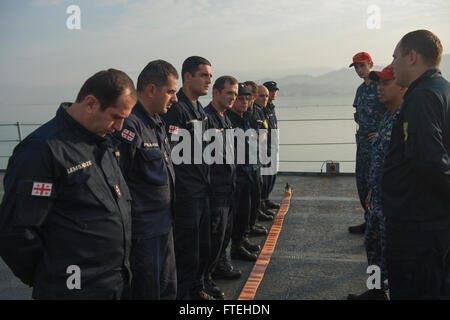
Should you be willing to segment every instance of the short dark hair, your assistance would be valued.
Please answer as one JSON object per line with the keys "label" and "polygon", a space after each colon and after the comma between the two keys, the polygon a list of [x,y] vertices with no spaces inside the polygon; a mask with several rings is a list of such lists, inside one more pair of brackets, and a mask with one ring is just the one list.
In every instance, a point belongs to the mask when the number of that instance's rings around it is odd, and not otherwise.
{"label": "short dark hair", "polygon": [[246,86],[251,88],[251,90],[248,90],[253,94],[255,94],[257,91],[257,84],[253,81],[245,81],[244,83]]}
{"label": "short dark hair", "polygon": [[440,64],[442,59],[443,47],[440,40],[436,35],[431,32],[427,30],[417,30],[411,32],[407,34],[400,40],[400,44],[402,55],[403,56],[407,55],[411,50],[414,50],[422,56],[425,64],[431,67],[438,67]]}
{"label": "short dark hair", "polygon": [[191,56],[186,59],[183,63],[182,68],[182,79],[184,82],[184,76],[186,72],[189,72],[193,77],[198,70],[200,65],[206,65],[211,66],[211,64],[207,59],[197,56]]}
{"label": "short dark hair", "polygon": [[227,76],[222,76],[216,79],[214,84],[213,86],[213,90],[215,89],[219,90],[219,92],[223,90],[225,86],[226,83],[228,83],[232,85],[234,85],[238,84],[238,80],[235,78],[231,76],[229,76],[225,75]]}
{"label": "short dark hair", "polygon": [[133,82],[127,74],[122,71],[110,68],[110,69],[97,72],[86,81],[81,88],[77,96],[76,101],[77,103],[81,103],[88,95],[93,95],[100,101],[102,111],[103,110],[116,105],[117,98],[121,95],[128,89],[130,90],[130,95],[133,99],[137,99],[136,89]]}
{"label": "short dark hair", "polygon": [[178,79],[178,73],[176,69],[170,63],[163,60],[157,60],[149,62],[146,66],[141,72],[138,77],[137,84],[137,91],[142,92],[148,84],[154,84],[158,87],[161,87],[167,84],[169,75],[171,75],[177,79]]}

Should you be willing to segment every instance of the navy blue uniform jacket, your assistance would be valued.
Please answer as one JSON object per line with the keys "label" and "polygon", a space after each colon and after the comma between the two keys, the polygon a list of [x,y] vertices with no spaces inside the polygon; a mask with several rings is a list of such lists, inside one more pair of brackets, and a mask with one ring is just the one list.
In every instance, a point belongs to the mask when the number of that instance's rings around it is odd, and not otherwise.
{"label": "navy blue uniform jacket", "polygon": [[430,223],[439,222],[440,227],[445,227],[444,220],[450,224],[450,160],[449,156],[450,148],[450,84],[442,76],[439,70],[432,69],[427,71],[410,85],[404,96],[404,102],[399,116],[394,120],[390,145],[384,164],[384,174],[382,179],[383,211],[386,216],[394,220]]}
{"label": "navy blue uniform jacket", "polygon": [[[131,242],[131,196],[119,168],[116,150],[110,140],[101,137],[87,130],[71,117],[64,108],[69,105],[61,105],[55,117],[32,133],[18,145],[9,161],[4,180],[5,193],[0,209],[0,255],[18,278],[28,285],[33,286],[33,297],[40,299],[109,299],[120,298],[124,285],[130,280],[129,265],[129,257]],[[71,274],[66,271],[73,265],[80,268],[81,289],[69,290],[66,282]]]}
{"label": "navy blue uniform jacket", "polygon": [[228,163],[226,158],[227,152],[230,152],[233,147],[233,139],[228,139],[226,138],[228,130],[232,130],[232,124],[225,113],[222,118],[211,103],[203,109],[208,116],[209,123],[209,127],[217,130],[223,139],[223,155],[222,164],[214,163],[210,165],[211,188],[213,193],[232,193],[235,185],[235,171],[234,158],[232,163]]}
{"label": "navy blue uniform jacket", "polygon": [[158,236],[169,232],[172,221],[172,213],[174,194],[175,175],[170,155],[171,151],[164,124],[158,114],[151,116],[139,102],[134,107],[131,114],[125,121],[121,131],[114,133],[114,137],[120,142],[120,166],[124,175],[132,196],[132,228],[133,238],[140,238]]}
{"label": "navy blue uniform jacket", "polygon": [[[203,151],[207,144],[203,139],[203,134],[208,128],[208,118],[204,111],[200,102],[198,100],[195,104],[188,99],[181,88],[177,94],[178,102],[172,105],[166,114],[161,115],[166,124],[166,129],[172,149],[176,146],[181,148],[184,138],[181,134],[181,129],[186,130],[189,134],[190,148],[182,148],[182,150],[175,149],[172,153],[176,152],[183,157],[187,156],[188,162],[178,163],[172,158],[174,165],[176,177],[176,185],[175,192],[178,198],[184,197],[197,198],[203,198],[208,196],[210,183],[210,171],[209,167],[203,160]],[[194,130],[196,127],[200,129],[197,133]],[[174,140],[179,137],[179,141]]]}

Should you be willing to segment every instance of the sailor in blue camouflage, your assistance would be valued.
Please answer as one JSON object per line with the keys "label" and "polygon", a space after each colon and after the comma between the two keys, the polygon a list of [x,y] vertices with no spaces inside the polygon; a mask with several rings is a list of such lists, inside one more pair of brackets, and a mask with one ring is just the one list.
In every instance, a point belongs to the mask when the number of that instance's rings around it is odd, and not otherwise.
{"label": "sailor in blue camouflage", "polygon": [[386,107],[378,101],[377,92],[378,85],[376,81],[371,81],[369,84],[363,83],[358,87],[353,106],[356,108],[355,116],[355,120],[358,125],[358,130],[356,134],[356,141],[357,147],[355,172],[357,183],[357,189],[361,204],[366,213],[365,214],[365,220],[367,217],[367,211],[365,205],[365,200],[368,193],[367,179],[369,167],[370,156],[372,148],[372,144],[369,140],[369,133],[376,132],[380,121],[386,111]]}
{"label": "sailor in blue camouflage", "polygon": [[356,142],[357,146],[355,171],[356,181],[359,199],[364,211],[364,218],[367,219],[367,209],[365,204],[365,200],[368,194],[367,179],[371,149],[371,142],[369,139],[369,134],[375,134],[378,127],[379,122],[386,110],[385,106],[378,101],[377,90],[379,84],[375,81],[371,81],[369,75],[373,66],[373,62],[371,56],[366,52],[360,52],[353,56],[353,63],[348,66],[354,68],[358,76],[364,80],[357,90],[353,105],[355,108],[354,120],[358,125],[358,129],[356,135]]}
{"label": "sailor in blue camouflage", "polygon": [[402,99],[404,93],[406,89],[399,86],[395,83],[394,77],[394,73],[391,66],[387,66],[381,72],[377,71],[373,71],[368,75],[373,81],[378,83],[378,96],[381,102],[386,104],[387,110],[384,115],[377,130],[377,134],[373,140],[370,161],[369,172],[367,181],[369,190],[369,195],[367,199],[369,211],[367,215],[365,235],[365,245],[369,265],[375,265],[380,266],[382,289],[387,290],[387,280],[388,278],[385,253],[386,249],[386,237],[384,215],[382,209],[381,196],[382,198],[381,182],[384,171],[384,163],[390,144],[393,124],[398,117],[401,109]]}
{"label": "sailor in blue camouflage", "polygon": [[384,289],[387,289],[385,282],[387,276],[384,251],[385,251],[385,234],[384,217],[382,212],[381,199],[381,180],[383,173],[383,167],[384,161],[389,145],[391,136],[393,121],[398,115],[401,108],[399,108],[393,113],[386,111],[377,131],[377,136],[373,139],[368,178],[368,187],[370,191],[370,210],[367,216],[366,222],[365,239],[365,245],[369,265],[376,265],[380,267],[381,271],[381,282],[385,285]]}

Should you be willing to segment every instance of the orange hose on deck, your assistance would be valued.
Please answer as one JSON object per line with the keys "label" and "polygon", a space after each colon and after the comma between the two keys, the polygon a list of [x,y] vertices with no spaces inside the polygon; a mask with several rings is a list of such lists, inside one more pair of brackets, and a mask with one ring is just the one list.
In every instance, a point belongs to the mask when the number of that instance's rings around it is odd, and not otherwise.
{"label": "orange hose on deck", "polygon": [[265,243],[263,248],[247,281],[239,296],[238,300],[253,300],[256,294],[258,288],[262,280],[267,267],[270,261],[270,259],[275,249],[276,244],[283,225],[284,218],[288,211],[292,194],[291,188],[287,185],[285,194],[280,207]]}

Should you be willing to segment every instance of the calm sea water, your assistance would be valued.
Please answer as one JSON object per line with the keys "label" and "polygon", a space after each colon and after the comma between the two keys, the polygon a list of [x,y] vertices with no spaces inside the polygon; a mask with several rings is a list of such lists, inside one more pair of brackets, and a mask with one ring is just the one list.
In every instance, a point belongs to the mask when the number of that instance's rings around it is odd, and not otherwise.
{"label": "calm sea water", "polygon": [[[297,172],[316,172],[325,171],[327,161],[339,162],[341,172],[354,172],[354,162],[356,147],[354,143],[356,126],[353,120],[354,109],[351,105],[354,97],[342,97],[325,99],[321,97],[304,99],[300,98],[278,97],[275,103],[277,107],[276,111],[279,122],[280,147],[279,154],[280,159],[279,170]],[[25,106],[1,107],[0,112],[0,124],[19,122],[23,124],[35,124],[44,123],[53,117],[58,106],[32,105]],[[6,168],[8,158],[17,142],[5,142],[5,140],[18,140],[17,126],[6,126],[0,125],[0,169]],[[21,125],[22,138],[36,129],[38,125]],[[200,100],[205,107],[209,102],[211,97],[205,97]]]}

